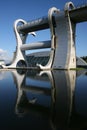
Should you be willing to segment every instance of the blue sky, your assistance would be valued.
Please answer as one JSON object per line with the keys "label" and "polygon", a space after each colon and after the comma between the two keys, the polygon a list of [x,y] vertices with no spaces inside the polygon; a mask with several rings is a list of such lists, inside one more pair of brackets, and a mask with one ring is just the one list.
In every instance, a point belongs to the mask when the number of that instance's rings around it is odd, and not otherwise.
{"label": "blue sky", "polygon": [[[4,56],[9,56],[11,58],[16,47],[16,41],[13,28],[14,21],[20,18],[21,18],[27,21],[39,18],[43,16],[47,16],[49,8],[53,7],[54,6],[60,9],[60,10],[64,8],[65,3],[69,1],[65,0],[30,0],[1,0],[0,3],[0,59],[6,57]],[[76,34],[76,54],[79,56],[86,56],[87,54],[87,22],[85,22],[77,25]],[[43,34],[44,31],[39,34],[41,35],[36,36],[37,38],[30,37],[29,42],[32,42],[32,39],[36,41],[37,40],[43,40],[48,38],[49,40],[49,34],[47,37],[47,32]],[[73,0],[71,1],[75,4],[73,5],[80,5],[86,3],[87,3],[87,0]]]}

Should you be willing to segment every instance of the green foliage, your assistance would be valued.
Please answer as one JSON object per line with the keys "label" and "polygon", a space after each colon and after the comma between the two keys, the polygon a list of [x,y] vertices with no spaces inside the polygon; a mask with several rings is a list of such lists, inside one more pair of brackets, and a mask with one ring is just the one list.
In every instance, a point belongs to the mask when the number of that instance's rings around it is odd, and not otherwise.
{"label": "green foliage", "polygon": [[87,62],[87,56],[84,56],[80,58],[84,59],[83,60]]}

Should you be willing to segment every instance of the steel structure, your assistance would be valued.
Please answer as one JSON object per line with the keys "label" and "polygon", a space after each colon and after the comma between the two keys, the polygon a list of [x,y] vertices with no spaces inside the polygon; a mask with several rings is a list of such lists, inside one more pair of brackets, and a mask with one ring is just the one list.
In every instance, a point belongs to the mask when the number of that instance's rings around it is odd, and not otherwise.
{"label": "steel structure", "polygon": [[[35,21],[27,22],[21,19],[16,20],[14,24],[14,29],[17,42],[17,45],[15,55],[12,64],[9,66],[4,66],[3,64],[3,68],[17,68],[17,66],[22,67],[28,67],[28,64],[26,58],[25,52],[26,50],[37,49],[47,48],[51,48],[49,61],[48,62],[45,66],[40,65],[42,64],[37,64],[38,68],[42,70],[49,69],[69,69],[76,68],[76,57],[75,38],[75,34],[76,24],[80,22],[87,21],[87,5],[79,7],[76,8],[72,2],[69,2],[65,4],[65,7],[63,11],[61,11],[58,9],[54,7],[50,8],[48,12],[48,16],[47,17],[43,17],[36,20]],[[46,29],[49,28],[51,36],[50,35],[51,40],[49,41],[43,41],[30,44],[24,44],[26,43],[26,39],[29,33],[35,36],[35,33],[33,32],[40,30]],[[18,24],[21,23],[22,25]]]}

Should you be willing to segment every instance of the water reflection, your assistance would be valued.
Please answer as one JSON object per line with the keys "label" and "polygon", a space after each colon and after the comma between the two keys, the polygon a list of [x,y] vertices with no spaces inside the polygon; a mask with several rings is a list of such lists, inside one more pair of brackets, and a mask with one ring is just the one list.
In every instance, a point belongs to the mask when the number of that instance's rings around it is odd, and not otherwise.
{"label": "water reflection", "polygon": [[[12,70],[11,73],[17,90],[17,94],[15,104],[15,114],[19,117],[24,117],[27,115],[33,118],[31,120],[35,121],[38,126],[39,124],[38,130],[39,129],[52,130],[65,130],[70,129],[68,130],[80,129],[87,128],[87,80],[87,71],[79,71],[77,72],[73,70],[67,71],[60,71],[56,70],[52,71],[45,71],[27,70]],[[44,123],[44,127],[39,125]],[[36,126],[32,125],[31,129]]]}

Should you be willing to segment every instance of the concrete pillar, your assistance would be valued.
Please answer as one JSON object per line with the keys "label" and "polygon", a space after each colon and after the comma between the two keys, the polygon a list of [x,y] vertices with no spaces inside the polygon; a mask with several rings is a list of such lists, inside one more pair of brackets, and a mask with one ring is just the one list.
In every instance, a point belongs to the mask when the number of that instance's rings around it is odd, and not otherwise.
{"label": "concrete pillar", "polygon": [[7,66],[1,66],[4,68],[16,68],[18,63],[18,62],[22,61],[21,62],[26,64],[27,67],[27,63],[25,59],[25,53],[23,50],[22,52],[20,48],[21,46],[21,45],[25,43],[27,35],[28,34],[22,34],[18,32],[17,27],[19,23],[26,24],[26,21],[22,20],[23,19],[19,19],[15,21],[14,24],[14,30],[16,38],[17,43],[16,50],[13,60],[11,65]]}
{"label": "concrete pillar", "polygon": [[[48,15],[49,23],[51,34],[51,46],[50,59],[47,64],[46,66],[38,65],[42,70],[45,69],[71,69],[76,68],[76,56],[75,39],[75,30],[76,24],[71,21],[69,14],[69,10],[74,8],[74,6],[72,2],[67,2],[65,6],[65,10],[60,12],[60,11],[55,8],[54,7],[49,10]],[[55,22],[55,27],[53,26],[53,22]]]}
{"label": "concrete pillar", "polygon": [[55,69],[69,69],[76,68],[76,55],[75,40],[75,25],[76,27],[75,23],[72,22],[69,15],[69,10],[71,7],[74,8],[73,4],[71,3],[73,2],[68,2],[70,3],[66,3],[65,7],[65,11],[60,13],[59,17],[56,21],[55,19],[56,24],[55,33],[56,37],[55,46],[55,55],[53,64],[52,68]]}

